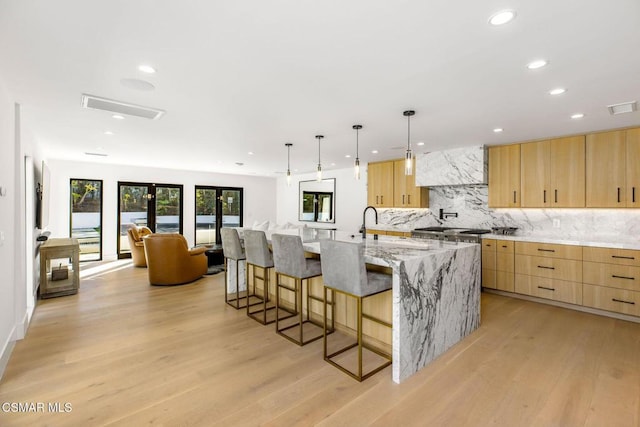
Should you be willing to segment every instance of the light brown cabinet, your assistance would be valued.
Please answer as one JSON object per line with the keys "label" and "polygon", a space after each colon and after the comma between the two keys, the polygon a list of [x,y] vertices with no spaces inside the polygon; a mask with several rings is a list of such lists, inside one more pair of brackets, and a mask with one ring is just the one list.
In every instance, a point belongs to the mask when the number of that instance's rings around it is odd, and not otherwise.
{"label": "light brown cabinet", "polygon": [[393,162],[377,162],[368,164],[367,174],[368,186],[367,192],[368,196],[368,205],[376,207],[393,207],[394,187],[394,166]]}
{"label": "light brown cabinet", "polygon": [[587,192],[586,207],[640,207],[640,128],[621,131],[613,131],[587,135],[587,168],[586,172],[587,180],[586,188]]}
{"label": "light brown cabinet", "polygon": [[491,239],[482,239],[482,286],[488,288],[511,292],[514,292],[514,242]]}
{"label": "light brown cabinet", "polygon": [[425,208],[428,207],[429,195],[429,189],[426,187],[416,187],[415,182],[415,161],[414,164],[414,174],[406,177],[404,169],[404,160],[394,160],[390,161],[371,163],[368,164],[368,204],[375,207]]}
{"label": "light brown cabinet", "polygon": [[521,144],[521,188],[522,194],[521,207],[585,207],[585,136],[576,136]]}
{"label": "light brown cabinet", "polygon": [[488,148],[489,158],[489,189],[488,206],[494,208],[499,208],[520,207],[521,169],[521,155],[519,143],[514,145],[494,146]]}
{"label": "light brown cabinet", "polygon": [[417,208],[428,207],[428,199],[429,195],[427,187],[416,187],[415,182],[415,162],[413,162],[413,174],[409,176],[405,175],[405,160],[403,159],[393,161],[394,165],[394,206],[398,207]]}

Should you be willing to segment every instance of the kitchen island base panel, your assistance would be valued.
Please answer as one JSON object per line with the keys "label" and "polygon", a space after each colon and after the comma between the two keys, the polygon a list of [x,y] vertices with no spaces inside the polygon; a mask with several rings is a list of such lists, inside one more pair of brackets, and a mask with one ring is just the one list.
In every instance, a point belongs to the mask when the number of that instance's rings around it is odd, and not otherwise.
{"label": "kitchen island base panel", "polygon": [[396,267],[399,274],[394,274],[393,291],[393,356],[392,375],[394,382],[399,383],[418,371],[479,327],[480,321],[480,294],[481,288],[480,245],[471,245],[433,254],[427,258],[402,261]]}

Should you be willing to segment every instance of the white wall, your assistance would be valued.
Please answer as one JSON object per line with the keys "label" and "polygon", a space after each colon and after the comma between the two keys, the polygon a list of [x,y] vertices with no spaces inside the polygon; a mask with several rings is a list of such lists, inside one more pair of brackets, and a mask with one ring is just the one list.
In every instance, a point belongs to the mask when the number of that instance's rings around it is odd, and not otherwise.
{"label": "white wall", "polygon": [[306,222],[298,221],[299,201],[299,181],[316,180],[316,173],[296,175],[292,176],[291,186],[287,186],[286,177],[282,177],[277,179],[277,224],[284,224],[288,222],[303,225],[323,227],[329,227],[334,226],[344,232],[357,233],[362,223],[362,213],[367,204],[367,179],[366,168],[362,171],[360,180],[355,180],[352,168],[323,171],[323,178],[336,178],[336,183],[335,204],[336,202],[335,224]]}
{"label": "white wall", "polygon": [[0,257],[0,270],[2,274],[0,280],[0,377],[3,372],[9,357],[15,337],[16,317],[15,297],[17,288],[14,271],[15,267],[15,252],[16,224],[15,220],[16,186],[16,165],[14,127],[15,122],[14,111],[14,106],[0,82],[0,186],[4,195],[0,197]]}
{"label": "white wall", "polygon": [[276,178],[270,178],[155,168],[136,167],[86,162],[76,162],[54,159],[44,160],[51,172],[50,219],[47,229],[52,232],[51,237],[69,237],[70,189],[70,179],[84,179],[103,180],[103,259],[115,259],[117,250],[117,181],[140,182],[162,184],[183,184],[183,233],[190,245],[194,244],[195,214],[195,185],[240,187],[244,188],[244,224],[250,226],[255,221],[276,220]]}

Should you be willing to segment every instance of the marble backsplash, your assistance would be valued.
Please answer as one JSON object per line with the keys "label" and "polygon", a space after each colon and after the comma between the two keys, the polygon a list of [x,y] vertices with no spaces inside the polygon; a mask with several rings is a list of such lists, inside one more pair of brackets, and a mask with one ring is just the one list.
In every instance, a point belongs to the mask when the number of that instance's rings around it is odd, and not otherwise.
{"label": "marble backsplash", "polygon": [[[640,238],[640,210],[635,209],[488,209],[488,187],[484,185],[464,185],[466,186],[430,187],[430,209],[379,209],[379,224],[406,229],[411,229],[439,225],[453,227],[478,228],[505,227],[518,227],[517,235],[529,235],[550,236],[568,239],[587,236],[602,237],[623,237],[627,239]],[[438,218],[440,207],[446,212],[455,212],[459,216],[442,220]]]}

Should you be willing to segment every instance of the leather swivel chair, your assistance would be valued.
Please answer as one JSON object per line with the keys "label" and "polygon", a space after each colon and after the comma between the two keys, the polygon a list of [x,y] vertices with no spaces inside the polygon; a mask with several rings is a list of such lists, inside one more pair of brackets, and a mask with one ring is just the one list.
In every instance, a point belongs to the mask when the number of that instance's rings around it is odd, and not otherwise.
{"label": "leather swivel chair", "polygon": [[131,224],[127,230],[128,239],[134,267],[147,267],[147,264],[144,250],[143,239],[146,236],[152,234],[152,232],[149,228],[144,226],[140,227]]}
{"label": "leather swivel chair", "polygon": [[173,233],[155,233],[144,237],[144,247],[147,263],[149,281],[151,285],[176,285],[191,282],[200,278],[207,272],[208,266],[204,247],[189,249],[186,240],[182,235]]}

